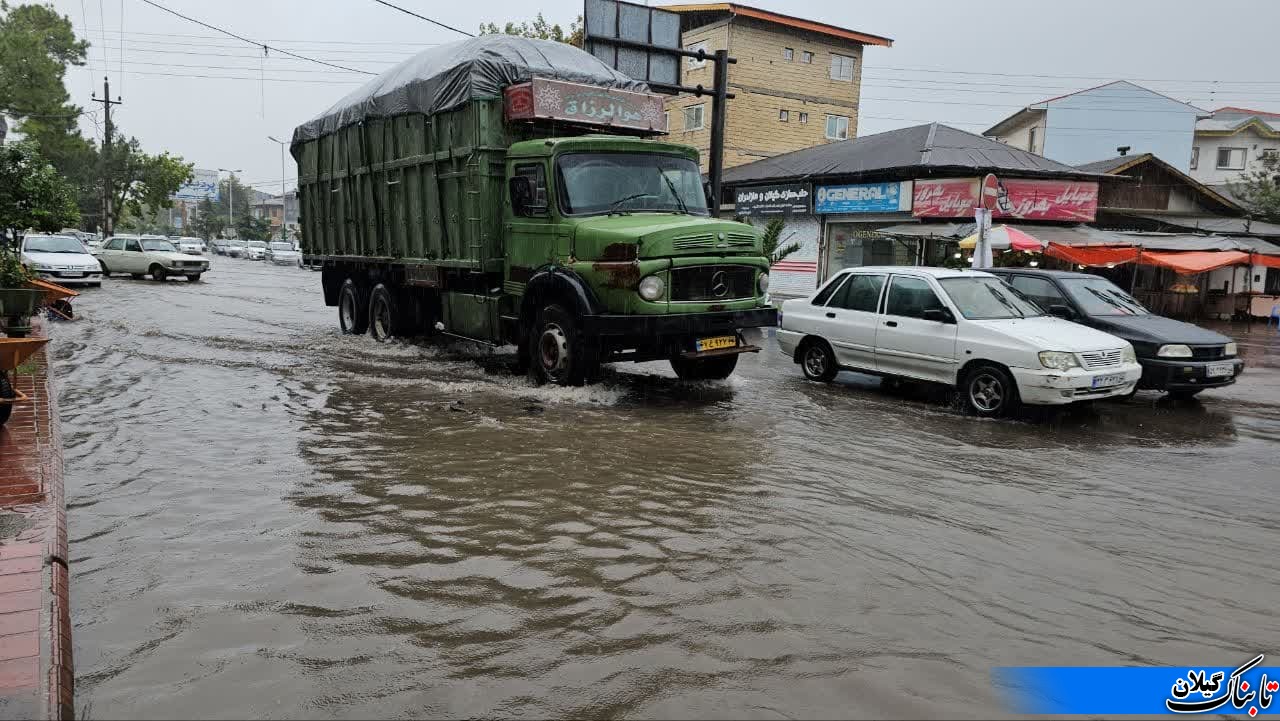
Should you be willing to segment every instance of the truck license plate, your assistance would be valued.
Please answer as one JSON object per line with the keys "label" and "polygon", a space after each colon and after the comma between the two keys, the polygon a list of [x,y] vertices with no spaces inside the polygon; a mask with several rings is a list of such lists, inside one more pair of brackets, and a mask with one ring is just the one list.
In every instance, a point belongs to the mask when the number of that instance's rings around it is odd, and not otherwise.
{"label": "truck license plate", "polygon": [[1210,378],[1219,377],[1229,377],[1233,375],[1234,371],[1234,362],[1219,362],[1208,364],[1205,369],[1205,375]]}
{"label": "truck license plate", "polygon": [[1119,385],[1125,382],[1125,374],[1110,374],[1108,375],[1094,376],[1092,380],[1092,388],[1098,388]]}
{"label": "truck license plate", "polygon": [[736,336],[721,336],[701,339],[696,340],[696,350],[700,352],[719,349],[736,347],[737,343]]}

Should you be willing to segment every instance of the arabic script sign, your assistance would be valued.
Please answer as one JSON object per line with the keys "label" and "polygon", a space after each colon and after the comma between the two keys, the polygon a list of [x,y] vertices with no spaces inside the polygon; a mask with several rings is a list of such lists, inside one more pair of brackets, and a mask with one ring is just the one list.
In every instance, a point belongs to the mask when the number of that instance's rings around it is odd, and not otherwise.
{"label": "arabic script sign", "polygon": [[179,200],[201,200],[205,198],[215,198],[219,195],[218,174],[216,170],[195,169],[191,180],[182,186],[173,194],[172,199]]}
{"label": "arabic script sign", "polygon": [[[1000,178],[997,182],[996,202],[993,217],[998,218],[1087,222],[1095,220],[1098,200],[1098,183],[1090,181],[1076,181],[1013,179]],[[976,178],[920,180],[915,183],[912,212],[915,217],[972,217],[974,208],[979,205],[980,180]]]}
{"label": "arabic script sign", "polygon": [[895,182],[860,184],[828,185],[818,186],[815,196],[815,213],[824,214],[866,213],[877,212],[893,212],[910,209],[906,199],[910,197],[910,182]]}
{"label": "arabic script sign", "polygon": [[663,101],[660,96],[534,77],[530,82],[509,86],[504,92],[504,109],[508,120],[548,119],[603,126],[666,132],[666,122]]}
{"label": "arabic script sign", "polygon": [[735,190],[735,213],[739,215],[756,216],[781,215],[794,213],[804,214],[809,212],[810,186],[806,184],[782,184],[766,186],[740,187]]}

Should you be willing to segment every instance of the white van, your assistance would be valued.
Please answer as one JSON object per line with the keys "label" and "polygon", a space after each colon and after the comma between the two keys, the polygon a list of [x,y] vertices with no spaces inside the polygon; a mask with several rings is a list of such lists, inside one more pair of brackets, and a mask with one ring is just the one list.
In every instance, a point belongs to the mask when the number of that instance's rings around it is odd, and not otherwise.
{"label": "white van", "polygon": [[989,272],[925,267],[862,267],[843,270],[808,298],[785,301],[777,337],[782,352],[795,360],[809,379],[827,382],[842,370],[941,383],[958,389],[971,411],[982,416],[1004,415],[1022,404],[1055,405],[1127,395],[1142,375],[1131,344],[1111,335],[1049,315]]}

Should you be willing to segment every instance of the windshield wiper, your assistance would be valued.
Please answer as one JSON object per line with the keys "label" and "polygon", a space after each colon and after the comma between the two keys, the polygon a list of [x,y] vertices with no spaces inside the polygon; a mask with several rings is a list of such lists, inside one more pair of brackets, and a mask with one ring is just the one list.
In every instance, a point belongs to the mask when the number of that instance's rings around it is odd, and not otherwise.
{"label": "windshield wiper", "polygon": [[990,285],[984,285],[995,298],[1009,309],[1018,315],[1019,319],[1027,317],[999,290]]}
{"label": "windshield wiper", "polygon": [[1084,288],[1105,303],[1123,312],[1133,314],[1133,310],[1128,307],[1109,294],[1098,290],[1085,284]]}
{"label": "windshield wiper", "polygon": [[671,192],[674,199],[681,214],[689,214],[686,204],[680,197],[678,192],[674,184],[668,176],[664,172],[659,174],[663,178]]}
{"label": "windshield wiper", "polygon": [[[648,193],[638,193],[626,196],[612,203],[610,207],[609,215],[613,214],[619,205],[628,201],[648,196]],[[621,211],[616,211],[620,213],[621,215]]]}

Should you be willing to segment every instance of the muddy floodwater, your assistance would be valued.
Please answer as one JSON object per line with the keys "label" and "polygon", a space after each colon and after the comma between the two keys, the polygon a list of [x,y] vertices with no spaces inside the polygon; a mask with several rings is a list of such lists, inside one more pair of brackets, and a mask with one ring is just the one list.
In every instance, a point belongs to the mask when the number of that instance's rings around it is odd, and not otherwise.
{"label": "muddy floodwater", "polygon": [[710,717],[985,716],[1006,710],[989,680],[992,666],[1238,664],[1260,652],[1280,654],[1280,334],[1260,326],[1221,326],[1239,339],[1248,367],[1238,385],[1178,404],[1144,393],[1129,401],[1002,421],[975,421],[927,390],[882,388],[875,379],[843,373],[830,387],[806,382],[766,335],[764,353],[745,357],[730,381],[681,386],[664,364],[619,366],[589,389],[537,388],[505,371],[509,357],[467,344],[386,343],[339,335],[335,309],[323,306],[318,273],[218,257],[203,283],[110,280],[75,301],[81,319],[52,328],[67,468],[77,708],[82,717]]}

